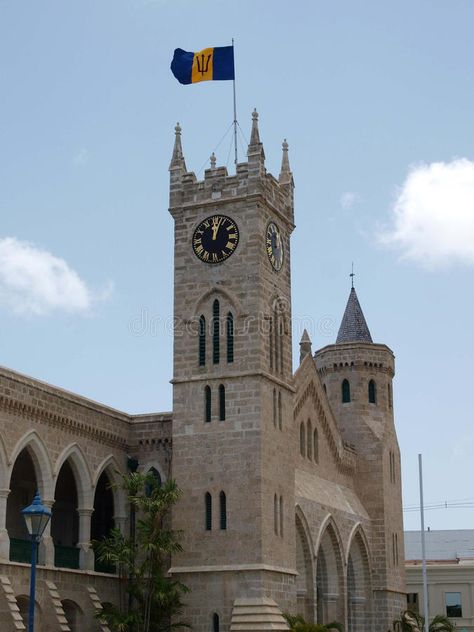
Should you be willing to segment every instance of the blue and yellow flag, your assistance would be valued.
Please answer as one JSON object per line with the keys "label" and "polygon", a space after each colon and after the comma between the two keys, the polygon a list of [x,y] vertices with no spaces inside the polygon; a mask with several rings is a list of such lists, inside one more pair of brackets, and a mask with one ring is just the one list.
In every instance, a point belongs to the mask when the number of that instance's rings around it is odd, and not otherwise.
{"label": "blue and yellow flag", "polygon": [[173,74],[180,83],[187,84],[204,81],[223,80],[235,80],[234,61],[234,50],[232,45],[225,47],[219,47],[207,48],[195,53],[185,51],[179,48],[175,49],[171,67]]}

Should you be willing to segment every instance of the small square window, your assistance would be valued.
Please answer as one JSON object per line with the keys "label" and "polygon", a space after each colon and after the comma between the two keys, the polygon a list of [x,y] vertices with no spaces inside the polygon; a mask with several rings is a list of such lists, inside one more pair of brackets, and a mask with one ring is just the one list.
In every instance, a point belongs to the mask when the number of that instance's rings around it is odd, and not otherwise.
{"label": "small square window", "polygon": [[453,618],[457,618],[462,617],[462,613],[461,594],[460,592],[445,592],[446,613],[447,617]]}

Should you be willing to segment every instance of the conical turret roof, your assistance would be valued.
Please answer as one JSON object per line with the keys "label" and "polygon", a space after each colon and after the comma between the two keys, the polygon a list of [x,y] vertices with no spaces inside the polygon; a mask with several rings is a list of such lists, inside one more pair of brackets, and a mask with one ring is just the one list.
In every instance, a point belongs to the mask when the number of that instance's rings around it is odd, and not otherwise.
{"label": "conical turret roof", "polygon": [[364,342],[373,343],[372,338],[363,313],[354,287],[352,287],[339,330],[337,337],[336,343],[357,342]]}

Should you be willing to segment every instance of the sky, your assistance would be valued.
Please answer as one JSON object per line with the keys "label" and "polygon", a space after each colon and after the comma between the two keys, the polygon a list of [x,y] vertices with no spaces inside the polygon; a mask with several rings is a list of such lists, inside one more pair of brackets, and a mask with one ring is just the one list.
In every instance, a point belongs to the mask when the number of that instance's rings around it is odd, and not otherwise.
{"label": "sky", "polygon": [[[334,342],[349,292],[351,263],[355,266],[355,285],[374,341],[387,344],[396,353],[395,415],[402,456],[404,506],[418,507],[418,453],[423,453],[426,504],[446,507],[426,510],[426,524],[432,528],[474,528],[473,454],[474,434],[472,399],[474,220],[473,82],[472,78],[474,3],[470,0],[332,0],[265,1],[183,0],[0,0],[0,364],[130,413],[171,410],[173,226],[168,210],[168,169],[176,122],[180,121],[186,165],[201,178],[212,150],[231,173],[232,83],[214,81],[182,87],[168,70],[175,47],[192,51],[235,43],[240,159],[244,160],[253,107],[258,109],[268,171],[279,174],[282,140],[287,137],[295,185],[296,229],[292,236],[293,326],[295,368],[302,327],[307,326],[315,349]],[[419,528],[418,512],[405,511],[405,528]]]}

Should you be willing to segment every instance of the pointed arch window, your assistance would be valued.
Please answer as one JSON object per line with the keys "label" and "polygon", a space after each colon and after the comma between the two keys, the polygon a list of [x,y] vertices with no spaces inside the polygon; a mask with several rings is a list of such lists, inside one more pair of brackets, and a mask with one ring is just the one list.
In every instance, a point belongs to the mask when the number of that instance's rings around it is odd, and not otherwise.
{"label": "pointed arch window", "polygon": [[348,380],[344,379],[342,383],[342,403],[348,403],[351,401],[350,384]]}
{"label": "pointed arch window", "polygon": [[227,315],[226,324],[227,346],[227,362],[231,364],[234,360],[234,320],[233,316],[230,311]]}
{"label": "pointed arch window", "polygon": [[376,404],[376,383],[372,378],[369,382],[368,387],[368,399],[369,403]]}
{"label": "pointed arch window", "polygon": [[206,320],[204,316],[205,315],[201,315],[199,321],[199,347],[198,351],[199,355],[199,366],[205,366],[206,360]]}
{"label": "pointed arch window", "polygon": [[226,418],[226,411],[225,392],[225,388],[223,384],[222,383],[219,387],[219,420],[223,422]]}
{"label": "pointed arch window", "polygon": [[305,447],[305,426],[303,422],[300,425],[300,453],[302,457],[305,457],[306,448]]}
{"label": "pointed arch window", "polygon": [[221,490],[219,497],[220,503],[220,529],[222,530],[226,530],[227,526],[227,516],[226,499],[226,495],[223,490],[222,492]]}
{"label": "pointed arch window", "polygon": [[204,416],[205,422],[211,422],[212,407],[211,398],[211,390],[210,386],[207,385],[204,390]]}
{"label": "pointed arch window", "polygon": [[278,525],[279,521],[278,518],[278,498],[276,494],[274,496],[274,532],[277,536],[278,534]]}
{"label": "pointed arch window", "polygon": [[280,390],[278,393],[278,424],[279,430],[282,430],[282,398]]}
{"label": "pointed arch window", "polygon": [[277,426],[277,400],[276,389],[273,389],[273,424],[276,429]]}
{"label": "pointed arch window", "polygon": [[218,299],[215,299],[213,303],[213,363],[218,364],[220,360],[220,305]]}
{"label": "pointed arch window", "polygon": [[282,319],[280,319],[279,328],[279,342],[280,346],[279,353],[280,361],[280,365],[279,369],[281,374],[283,374],[283,359],[284,361],[283,352],[283,338],[284,330],[283,323]]}
{"label": "pointed arch window", "polygon": [[313,432],[313,456],[315,463],[319,463],[319,449],[318,432],[316,427]]}
{"label": "pointed arch window", "polygon": [[283,536],[283,500],[282,496],[280,496],[279,503],[279,534],[282,538]]}
{"label": "pointed arch window", "polygon": [[210,493],[206,491],[205,498],[205,529],[209,531],[212,530],[212,497]]}
{"label": "pointed arch window", "polygon": [[212,624],[212,628],[213,632],[220,632],[220,619],[218,614],[217,613],[213,613]]}
{"label": "pointed arch window", "polygon": [[274,318],[270,317],[269,322],[269,347],[270,365],[270,369],[273,369],[273,319]]}
{"label": "pointed arch window", "polygon": [[308,459],[312,460],[312,425],[310,419],[308,419],[307,424],[307,439],[306,437],[307,457]]}

